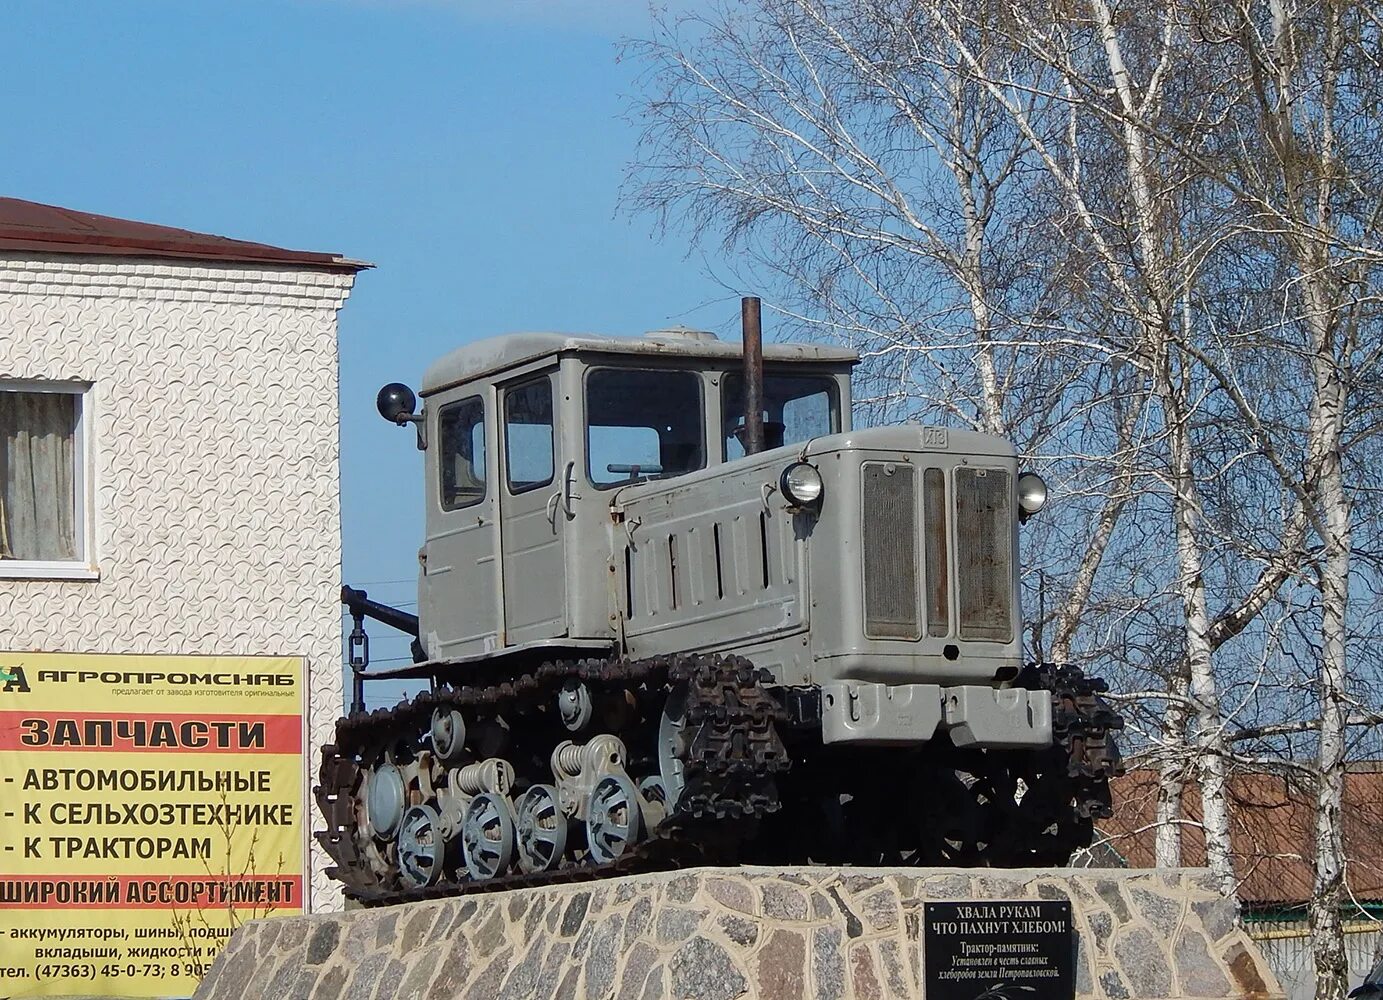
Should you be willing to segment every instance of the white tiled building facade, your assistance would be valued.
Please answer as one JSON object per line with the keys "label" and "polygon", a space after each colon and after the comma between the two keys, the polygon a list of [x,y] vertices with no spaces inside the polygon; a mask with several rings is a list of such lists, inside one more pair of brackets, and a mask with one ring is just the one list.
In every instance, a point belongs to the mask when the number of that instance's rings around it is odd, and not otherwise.
{"label": "white tiled building facade", "polygon": [[[0,387],[68,390],[78,394],[76,556],[56,564],[0,558],[0,649],[56,652],[302,656],[309,670],[309,737],[305,765],[311,772],[318,745],[330,739],[342,702],[339,590],[341,583],[339,478],[337,314],[352,287],[356,265],[325,266],[0,250]],[[340,905],[339,889],[324,877],[325,858],[312,843],[310,903],[315,910]]]}

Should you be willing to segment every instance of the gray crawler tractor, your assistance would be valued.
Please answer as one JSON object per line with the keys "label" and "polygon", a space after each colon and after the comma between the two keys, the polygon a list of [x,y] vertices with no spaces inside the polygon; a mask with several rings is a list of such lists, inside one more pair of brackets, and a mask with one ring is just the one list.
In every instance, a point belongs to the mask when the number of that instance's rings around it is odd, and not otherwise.
{"label": "gray crawler tractor", "polygon": [[[631,338],[521,333],[472,344],[443,357],[424,374],[421,405],[404,385],[385,386],[378,399],[384,418],[415,429],[426,467],[426,521],[416,617],[343,590],[356,626],[350,644],[355,677],[352,709],[323,753],[317,796],[327,827],[317,834],[349,896],[374,904],[700,863],[736,862],[1015,866],[1064,864],[1109,810],[1108,779],[1120,770],[1113,734],[1123,723],[1099,698],[1105,685],[1066,665],[1023,664],[1017,557],[1020,522],[1041,509],[1046,490],[1003,439],[972,432],[915,425],[852,429],[850,372],[856,355],[836,348],[759,343],[756,300],[747,300],[745,347],[682,328]],[[413,665],[370,670],[365,617],[414,634]],[[379,678],[427,680],[427,690],[393,708],[365,711],[364,683]]]}

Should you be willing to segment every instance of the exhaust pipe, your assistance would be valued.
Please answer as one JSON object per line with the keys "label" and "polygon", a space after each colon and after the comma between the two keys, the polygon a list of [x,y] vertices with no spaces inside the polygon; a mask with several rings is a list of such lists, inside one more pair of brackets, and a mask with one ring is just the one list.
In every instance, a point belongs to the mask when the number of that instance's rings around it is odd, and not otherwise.
{"label": "exhaust pipe", "polygon": [[764,398],[761,313],[761,300],[757,297],[742,297],[742,329],[744,397],[743,401],[744,423],[741,443],[746,455],[755,454],[764,450],[765,443],[763,418]]}

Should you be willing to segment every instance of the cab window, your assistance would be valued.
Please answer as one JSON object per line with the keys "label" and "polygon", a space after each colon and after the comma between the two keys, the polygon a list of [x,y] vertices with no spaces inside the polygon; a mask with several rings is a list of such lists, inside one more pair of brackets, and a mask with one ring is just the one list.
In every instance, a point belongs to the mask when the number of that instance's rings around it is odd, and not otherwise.
{"label": "cab window", "polygon": [[[840,426],[835,379],[828,377],[765,374],[764,383],[764,433],[766,450],[803,441],[837,432]],[[729,373],[723,378],[722,407],[725,460],[732,460],[745,455],[742,439],[744,422],[743,390],[744,382],[742,375]]]}
{"label": "cab window", "polygon": [[508,389],[505,393],[505,458],[510,492],[516,494],[549,485],[554,479],[554,447],[552,391],[550,379],[547,375]]}
{"label": "cab window", "polygon": [[475,396],[442,407],[438,415],[441,505],[444,510],[453,510],[479,503],[485,496],[485,456],[484,411],[482,398]]}
{"label": "cab window", "polygon": [[589,480],[598,488],[607,488],[654,478],[668,478],[705,467],[705,450],[700,377],[692,372],[606,368],[591,371],[586,378],[586,436]]}

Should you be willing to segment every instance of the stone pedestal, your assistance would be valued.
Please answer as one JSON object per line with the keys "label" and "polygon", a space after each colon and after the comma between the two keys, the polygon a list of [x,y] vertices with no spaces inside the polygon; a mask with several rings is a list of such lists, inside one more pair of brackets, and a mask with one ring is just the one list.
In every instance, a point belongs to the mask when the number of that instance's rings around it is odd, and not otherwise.
{"label": "stone pedestal", "polygon": [[551,888],[519,890],[379,909],[258,921],[239,929],[196,993],[196,1000],[544,1000],[808,1000],[922,1000],[922,909],[924,902],[950,900],[1070,899],[1077,936],[1076,996],[1114,1000],[1138,998],[1282,998],[1282,990],[1248,937],[1234,924],[1234,904],[1218,895],[1208,874],[1195,870],[1010,870],[803,868],[690,869]]}

